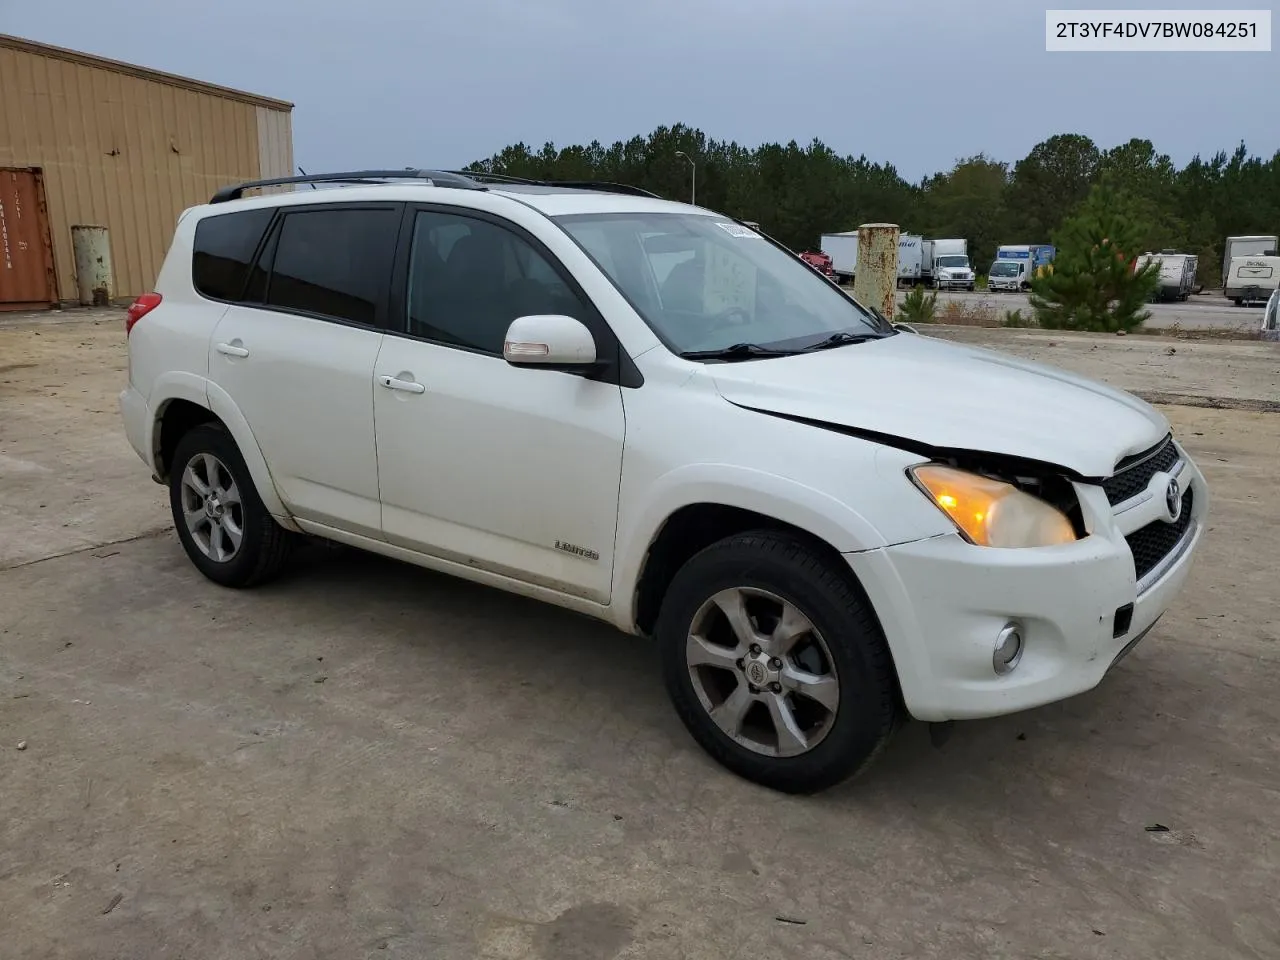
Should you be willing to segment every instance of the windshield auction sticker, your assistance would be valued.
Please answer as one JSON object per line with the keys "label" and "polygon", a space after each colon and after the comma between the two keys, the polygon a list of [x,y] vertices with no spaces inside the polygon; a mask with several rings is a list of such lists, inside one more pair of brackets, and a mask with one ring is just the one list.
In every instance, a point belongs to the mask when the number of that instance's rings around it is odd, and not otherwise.
{"label": "windshield auction sticker", "polygon": [[739,224],[730,222],[716,221],[717,226],[733,237],[743,239],[760,238],[759,234],[746,227]]}

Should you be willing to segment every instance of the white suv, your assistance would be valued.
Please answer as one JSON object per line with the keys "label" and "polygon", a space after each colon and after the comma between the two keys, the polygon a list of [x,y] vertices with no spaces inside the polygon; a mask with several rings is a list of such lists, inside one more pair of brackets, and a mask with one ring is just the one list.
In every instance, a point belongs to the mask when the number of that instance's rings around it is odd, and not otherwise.
{"label": "white suv", "polygon": [[275,575],[299,534],[331,539],[584,612],[659,643],[669,695],[694,738],[726,768],[780,790],[809,793],[837,783],[873,758],[905,715],[932,722],[1000,715],[1089,691],[1162,615],[1185,580],[1206,519],[1206,484],[1157,411],[1133,397],[1061,371],[896,330],[760,233],[726,216],[612,185],[540,184],[492,176],[378,171],[318,178],[347,186],[242,198],[238,186],[183,214],[156,287],[129,310],[129,385],[120,398],[127,436],[158,481],[168,484],[177,532],[195,567],[218,584],[243,588]]}

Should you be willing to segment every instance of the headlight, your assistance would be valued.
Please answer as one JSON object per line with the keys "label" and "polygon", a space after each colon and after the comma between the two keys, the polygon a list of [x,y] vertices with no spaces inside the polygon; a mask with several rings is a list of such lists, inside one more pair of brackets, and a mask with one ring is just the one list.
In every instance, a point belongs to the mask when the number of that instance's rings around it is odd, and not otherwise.
{"label": "headlight", "polygon": [[1042,500],[1020,490],[1012,484],[939,464],[925,464],[910,471],[917,484],[950,519],[970,542],[982,546],[1012,548],[1045,546],[1074,542],[1077,538],[1072,524],[1064,513]]}

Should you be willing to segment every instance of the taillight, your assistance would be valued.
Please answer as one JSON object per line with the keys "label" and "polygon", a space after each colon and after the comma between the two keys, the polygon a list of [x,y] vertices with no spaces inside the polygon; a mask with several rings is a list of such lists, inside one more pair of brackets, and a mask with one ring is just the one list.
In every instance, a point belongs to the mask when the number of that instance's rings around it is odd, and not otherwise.
{"label": "taillight", "polygon": [[130,333],[133,327],[138,321],[162,302],[162,295],[153,292],[141,295],[128,307],[126,319],[126,335]]}

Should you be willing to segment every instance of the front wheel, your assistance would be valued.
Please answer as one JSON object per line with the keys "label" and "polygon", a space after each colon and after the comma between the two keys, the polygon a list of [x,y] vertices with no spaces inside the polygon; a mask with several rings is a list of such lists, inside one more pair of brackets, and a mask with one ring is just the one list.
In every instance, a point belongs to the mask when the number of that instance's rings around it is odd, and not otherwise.
{"label": "front wheel", "polygon": [[813,793],[835,785],[858,772],[879,753],[898,724],[900,702],[892,660],[878,621],[852,577],[801,540],[767,530],[728,537],[697,554],[677,573],[664,599],[656,630],[667,688],[678,713],[695,740],[718,762],[741,777],[787,793]]}
{"label": "front wheel", "polygon": [[222,427],[206,423],[191,430],[177,444],[169,479],[171,508],[179,538],[192,563],[209,579],[228,587],[246,587],[265,582],[276,576],[290,553],[295,538],[276,523],[264,506],[234,440]]}

